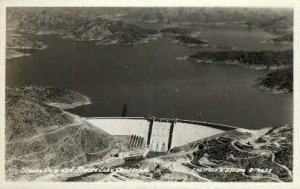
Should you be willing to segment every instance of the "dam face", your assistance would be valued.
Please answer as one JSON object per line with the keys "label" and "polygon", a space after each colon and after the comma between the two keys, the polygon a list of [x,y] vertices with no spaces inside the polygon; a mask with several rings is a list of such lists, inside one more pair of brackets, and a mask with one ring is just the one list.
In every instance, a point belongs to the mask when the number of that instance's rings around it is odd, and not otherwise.
{"label": "dam face", "polygon": [[183,123],[177,122],[174,127],[172,143],[171,144],[171,148],[178,146],[181,146],[197,140],[209,137],[214,135],[219,134],[225,131],[225,130],[218,129],[206,126],[198,125],[187,123]]}
{"label": "dam face", "polygon": [[144,119],[134,119],[114,118],[89,118],[85,120],[90,124],[103,130],[112,135],[137,135],[142,137],[146,139],[146,142],[148,138],[148,134],[149,126],[150,122],[148,120]]}
{"label": "dam face", "polygon": [[159,152],[166,152],[175,147],[179,146],[218,134],[228,130],[235,129],[235,127],[228,126],[203,122],[183,121],[172,122],[164,121],[148,120],[144,118],[129,118],[125,117],[123,118],[87,118],[86,121],[91,125],[101,129],[112,135],[137,135],[143,137],[147,143],[148,147],[150,151]]}

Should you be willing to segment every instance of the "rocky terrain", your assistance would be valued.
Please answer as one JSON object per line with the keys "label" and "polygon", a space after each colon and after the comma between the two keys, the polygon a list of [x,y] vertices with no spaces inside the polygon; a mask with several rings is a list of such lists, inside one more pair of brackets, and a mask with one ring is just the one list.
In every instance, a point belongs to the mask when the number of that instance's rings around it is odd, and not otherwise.
{"label": "rocky terrain", "polygon": [[84,122],[82,118],[66,112],[61,108],[68,108],[89,103],[88,98],[76,92],[64,89],[33,87],[24,87],[20,88],[6,88],[6,125],[5,130],[6,152],[6,162],[5,164],[7,180],[31,180],[39,176],[43,175],[43,173],[27,173],[26,169],[62,168],[82,165],[100,158],[104,156],[113,143],[113,137],[101,130],[93,127]]}
{"label": "rocky terrain", "polygon": [[82,41],[94,41],[98,44],[104,44],[102,45],[112,44],[131,45],[144,42],[148,42],[149,40],[153,40],[157,38],[157,30],[143,28],[137,25],[129,24],[119,20],[114,20],[97,16],[90,15],[83,17],[78,15],[76,11],[72,9],[66,11],[47,9],[48,10],[40,9],[32,9],[28,8],[19,11],[15,8],[14,11],[8,11],[8,19],[10,24],[10,28],[14,28],[14,30],[38,34],[58,34],[64,37],[70,38]]}

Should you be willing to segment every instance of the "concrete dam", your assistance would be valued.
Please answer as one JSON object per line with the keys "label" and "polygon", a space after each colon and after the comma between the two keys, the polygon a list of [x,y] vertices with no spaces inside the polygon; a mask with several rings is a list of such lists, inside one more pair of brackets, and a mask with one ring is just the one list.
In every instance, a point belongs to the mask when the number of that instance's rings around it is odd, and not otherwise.
{"label": "concrete dam", "polygon": [[138,136],[144,139],[147,143],[149,150],[155,152],[167,152],[171,149],[175,147],[184,145],[194,141],[212,136],[229,130],[236,129],[235,127],[219,124],[197,121],[174,119],[160,119],[154,118],[132,117],[92,117],[90,118],[86,118],[86,121],[93,126],[99,128],[112,135],[133,135]]}

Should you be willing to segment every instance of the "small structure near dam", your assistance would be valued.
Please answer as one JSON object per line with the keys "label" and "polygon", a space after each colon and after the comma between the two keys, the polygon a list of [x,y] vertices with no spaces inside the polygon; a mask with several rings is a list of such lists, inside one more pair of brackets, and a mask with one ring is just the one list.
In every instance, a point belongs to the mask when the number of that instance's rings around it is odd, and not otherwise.
{"label": "small structure near dam", "polygon": [[144,138],[140,136],[136,135],[131,135],[129,141],[128,145],[128,149],[137,149],[142,147],[144,140]]}
{"label": "small structure near dam", "polygon": [[94,117],[85,119],[90,124],[103,130],[112,135],[124,135],[131,136],[129,140],[128,147],[130,149],[139,149],[146,140],[147,147],[150,152],[160,152],[164,153],[168,152],[172,148],[184,145],[194,141],[209,137],[230,130],[235,129],[235,127],[219,124],[197,121],[174,119],[160,119],[154,118],[132,117],[111,117],[113,118],[105,117]]}

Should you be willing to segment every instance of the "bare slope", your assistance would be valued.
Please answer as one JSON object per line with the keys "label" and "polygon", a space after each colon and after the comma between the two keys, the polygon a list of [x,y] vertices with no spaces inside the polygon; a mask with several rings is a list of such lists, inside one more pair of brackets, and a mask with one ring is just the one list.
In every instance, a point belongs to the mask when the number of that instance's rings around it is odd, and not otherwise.
{"label": "bare slope", "polygon": [[32,174],[25,174],[21,172],[23,168],[36,169],[42,169],[48,167],[52,167],[59,168],[76,166],[84,164],[100,158],[104,156],[112,143],[113,137],[101,130],[93,127],[86,123],[81,118],[66,112],[57,107],[47,105],[47,103],[58,103],[66,107],[73,104],[85,104],[89,102],[85,96],[75,92],[62,89],[52,88],[24,87],[26,88],[6,88],[6,126],[5,130],[6,142],[6,175],[8,180],[33,179],[38,175]]}

